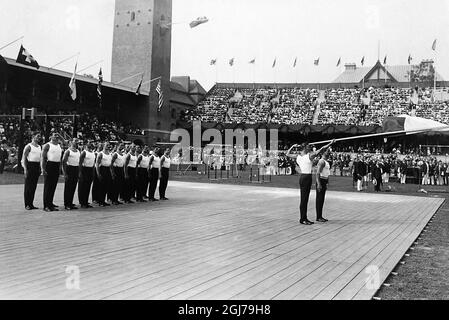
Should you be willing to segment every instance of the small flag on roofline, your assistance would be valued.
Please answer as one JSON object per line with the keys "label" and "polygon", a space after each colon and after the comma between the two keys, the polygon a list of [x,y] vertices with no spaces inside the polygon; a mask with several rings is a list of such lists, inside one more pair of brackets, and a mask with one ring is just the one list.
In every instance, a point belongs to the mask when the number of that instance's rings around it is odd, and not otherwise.
{"label": "small flag on roofline", "polygon": [[103,80],[102,69],[100,68],[98,76],[97,94],[98,97],[101,102],[102,96],[102,84]]}
{"label": "small flag on roofline", "polygon": [[255,64],[256,59],[255,58],[251,60],[250,59],[249,64]]}
{"label": "small flag on roofline", "polygon": [[436,38],[433,42],[432,46],[432,50],[435,51],[436,49],[437,40]]}
{"label": "small flag on roofline", "polygon": [[319,65],[320,57],[319,57],[315,60],[314,61],[314,65],[317,66]]}
{"label": "small flag on roofline", "polygon": [[273,68],[276,66],[277,58],[275,58],[273,62],[272,67]]}
{"label": "small flag on roofline", "polygon": [[365,56],[363,56],[361,60],[361,64],[363,67],[365,60]]}
{"label": "small flag on roofline", "polygon": [[22,64],[34,67],[37,69],[41,68],[40,67],[36,59],[21,45],[16,62]]}
{"label": "small flag on roofline", "polygon": [[77,68],[77,64],[76,62],[74,71],[70,81],[69,84],[70,93],[72,100],[76,100],[77,96],[76,83],[76,76]]}
{"label": "small flag on roofline", "polygon": [[412,61],[412,57],[411,54],[409,54],[408,59],[408,64],[410,65]]}
{"label": "small flag on roofline", "polygon": [[210,61],[210,65],[216,65],[217,59],[213,59]]}
{"label": "small flag on roofline", "polygon": [[297,58],[296,56],[293,64],[293,68],[295,68],[297,64]]}
{"label": "small flag on roofline", "polygon": [[144,75],[143,73],[142,76],[138,86],[136,90],[136,94],[135,92],[136,95],[140,95],[140,92],[143,81]]}
{"label": "small flag on roofline", "polygon": [[337,63],[336,67],[338,67],[341,63],[341,57],[340,57]]}
{"label": "small flag on roofline", "polygon": [[234,58],[233,58],[229,60],[229,65],[232,67],[234,64]]}

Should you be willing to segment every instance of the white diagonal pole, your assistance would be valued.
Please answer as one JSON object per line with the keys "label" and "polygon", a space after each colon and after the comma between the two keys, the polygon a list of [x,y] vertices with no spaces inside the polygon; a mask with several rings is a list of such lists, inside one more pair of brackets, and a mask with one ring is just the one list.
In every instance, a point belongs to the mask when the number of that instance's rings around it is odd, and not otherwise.
{"label": "white diagonal pole", "polygon": [[11,45],[24,38],[24,36],[21,36],[21,37],[15,40],[14,40],[11,42],[1,47],[0,50],[1,50]]}

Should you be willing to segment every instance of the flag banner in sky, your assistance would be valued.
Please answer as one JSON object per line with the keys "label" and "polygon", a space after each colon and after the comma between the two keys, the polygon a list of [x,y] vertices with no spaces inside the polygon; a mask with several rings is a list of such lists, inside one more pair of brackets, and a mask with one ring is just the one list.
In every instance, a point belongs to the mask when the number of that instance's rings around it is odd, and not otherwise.
{"label": "flag banner in sky", "polygon": [[256,59],[251,59],[253,60],[249,61],[249,64],[255,64]]}
{"label": "flag banner in sky", "polygon": [[296,57],[293,64],[293,68],[295,68],[297,64],[297,57]]}
{"label": "flag banner in sky", "polygon": [[412,59],[412,57],[409,53],[408,59],[408,63],[410,66]]}
{"label": "flag banner in sky", "polygon": [[432,45],[432,50],[436,51],[434,50],[436,50],[437,39],[435,39]]}
{"label": "flag banner in sky", "polygon": [[384,65],[387,64],[387,56],[385,56],[384,59],[383,63]]}
{"label": "flag banner in sky", "polygon": [[16,62],[22,64],[34,67],[38,69],[40,68],[39,64],[38,63],[34,57],[21,45]]}
{"label": "flag banner in sky", "polygon": [[97,95],[101,103],[102,95],[102,85],[103,79],[102,71],[101,67],[98,75],[98,76]]}
{"label": "flag banner in sky", "polygon": [[273,62],[272,68],[274,68],[276,66],[277,58],[275,58]]}
{"label": "flag banner in sky", "polygon": [[361,62],[362,67],[363,66],[365,61],[365,57],[363,55]]}
{"label": "flag banner in sky", "polygon": [[233,58],[229,60],[229,65],[232,67],[234,64],[234,58]]}
{"label": "flag banner in sky", "polygon": [[136,95],[140,95],[140,92],[143,81],[144,76],[142,73],[142,76],[138,86],[135,93]]}
{"label": "flag banner in sky", "polygon": [[162,108],[164,103],[164,99],[163,94],[161,83],[161,79],[159,79],[158,86],[157,84],[156,90],[159,96],[158,105],[158,112],[160,112]]}
{"label": "flag banner in sky", "polygon": [[319,62],[320,58],[317,58],[319,59],[314,60],[314,65],[317,66],[319,65]]}
{"label": "flag banner in sky", "polygon": [[338,67],[341,63],[341,56],[338,61],[336,66]]}
{"label": "flag banner in sky", "polygon": [[425,130],[447,131],[449,130],[449,126],[439,122],[432,120],[418,117],[414,117],[406,115],[399,115],[401,116],[387,117],[385,118],[382,124],[383,132],[406,131],[406,133],[412,131],[420,131],[418,130],[427,131]]}
{"label": "flag banner in sky", "polygon": [[191,28],[193,28],[205,23],[209,21],[207,17],[198,17],[197,19],[193,21],[189,24]]}
{"label": "flag banner in sky", "polygon": [[72,100],[76,100],[77,96],[76,83],[76,76],[77,68],[77,64],[76,62],[74,71],[70,81],[69,84],[70,93]]}
{"label": "flag banner in sky", "polygon": [[210,61],[210,65],[216,65],[217,59],[213,59]]}

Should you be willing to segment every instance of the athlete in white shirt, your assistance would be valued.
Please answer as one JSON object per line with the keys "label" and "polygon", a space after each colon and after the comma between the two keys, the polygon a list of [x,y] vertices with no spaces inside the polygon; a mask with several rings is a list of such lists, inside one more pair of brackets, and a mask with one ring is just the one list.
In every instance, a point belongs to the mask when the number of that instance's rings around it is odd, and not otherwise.
{"label": "athlete in white shirt", "polygon": [[307,217],[307,209],[309,197],[310,192],[312,184],[312,174],[313,160],[320,154],[327,149],[333,144],[335,140],[334,140],[328,144],[320,149],[316,151],[312,152],[309,143],[304,143],[300,145],[295,144],[287,151],[286,155],[290,157],[295,157],[289,154],[293,148],[298,147],[300,148],[300,154],[297,156],[296,161],[299,167],[300,173],[300,178],[299,180],[301,197],[300,204],[300,216],[299,223],[306,225],[312,225],[314,222],[309,221]]}
{"label": "athlete in white shirt", "polygon": [[326,150],[323,154],[317,165],[316,180],[316,206],[317,222],[327,222],[328,220],[324,218],[322,214],[328,182],[329,177],[330,173],[330,165],[327,160],[329,156],[329,150]]}
{"label": "athlete in white shirt", "polygon": [[78,197],[81,208],[85,209],[92,208],[88,201],[91,187],[93,181],[95,166],[95,159],[94,146],[92,142],[90,142],[85,146],[85,150],[81,152],[79,162],[79,174],[78,193]]}
{"label": "athlete in white shirt", "polygon": [[41,135],[38,133],[32,136],[32,142],[27,145],[24,149],[21,163],[24,169],[24,175],[25,179],[24,188],[24,201],[26,210],[34,210],[38,208],[33,205],[34,200],[35,192],[40,174],[40,165],[42,150],[41,146],[39,144],[41,140]]}
{"label": "athlete in white shirt", "polygon": [[44,193],[43,197],[44,207],[44,211],[49,212],[58,211],[57,206],[53,203],[54,195],[57,185],[59,177],[60,171],[60,166],[62,154],[62,149],[59,143],[59,136],[57,133],[53,133],[50,138],[50,142],[44,145],[42,154],[41,169],[44,176]]}
{"label": "athlete in white shirt", "polygon": [[170,200],[164,196],[167,188],[169,177],[169,173],[171,164],[171,160],[170,155],[171,149],[167,148],[164,153],[164,154],[161,158],[161,176],[159,186],[159,191],[160,199],[163,200]]}
{"label": "athlete in white shirt", "polygon": [[78,149],[78,139],[73,139],[69,148],[65,151],[62,162],[62,166],[65,180],[64,191],[64,205],[66,210],[71,210],[78,209],[73,203],[73,199],[76,188],[78,181],[79,171],[80,153]]}

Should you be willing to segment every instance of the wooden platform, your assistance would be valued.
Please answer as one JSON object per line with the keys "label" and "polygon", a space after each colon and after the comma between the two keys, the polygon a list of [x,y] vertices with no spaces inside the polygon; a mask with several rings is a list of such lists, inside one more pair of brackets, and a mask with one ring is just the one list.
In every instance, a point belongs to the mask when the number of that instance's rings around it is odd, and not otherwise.
{"label": "wooden platform", "polygon": [[[22,199],[23,185],[0,186],[0,298],[5,299],[308,299],[370,299],[376,291],[376,281],[382,283],[442,203],[444,199],[378,194],[328,192],[324,215],[331,220],[327,223],[304,226],[298,223],[298,191],[291,189],[170,182],[168,194],[171,201],[66,212],[48,213],[38,210],[31,214],[23,209]],[[67,272],[79,267],[80,277],[80,289],[67,289],[66,282],[74,273]],[[309,217],[315,219],[314,191],[309,206]],[[61,206],[63,186],[59,184],[55,201]],[[36,206],[42,207],[42,186],[38,186]]]}

